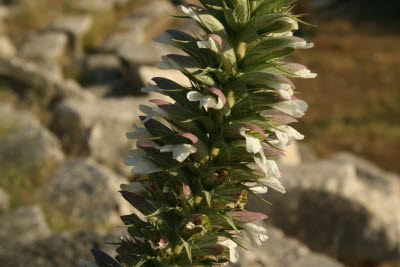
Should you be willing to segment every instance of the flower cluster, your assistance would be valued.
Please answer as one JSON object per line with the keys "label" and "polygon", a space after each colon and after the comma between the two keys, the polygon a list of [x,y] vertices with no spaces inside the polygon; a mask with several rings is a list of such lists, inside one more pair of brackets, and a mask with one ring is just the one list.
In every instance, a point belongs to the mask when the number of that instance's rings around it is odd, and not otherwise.
{"label": "flower cluster", "polygon": [[180,48],[186,55],[165,55],[157,66],[162,69],[177,69],[190,79],[191,87],[184,86],[165,78],[155,78],[142,92],[155,92],[168,97],[170,101],[154,99],[147,105],[141,105],[140,110],[146,115],[140,117],[144,127],[134,125],[134,131],[127,134],[128,138],[136,140],[137,149],[130,152],[125,164],[133,167],[132,174],[146,174],[129,185],[122,185],[120,191],[123,197],[132,204],[132,214],[121,217],[130,235],[121,239],[115,260],[98,250],[92,250],[98,266],[219,266],[238,259],[237,246],[259,245],[268,238],[266,229],[255,222],[265,219],[266,215],[245,210],[248,194],[255,195],[267,192],[268,187],[285,194],[285,190],[280,181],[281,173],[273,157],[283,154],[282,149],[295,139],[299,140],[305,137],[288,125],[304,115],[308,104],[294,96],[295,86],[288,78],[315,78],[315,74],[302,65],[281,60],[297,49],[311,48],[313,44],[292,35],[298,28],[298,18],[290,13],[294,0],[200,0],[202,7],[194,5],[180,6],[180,11],[191,21],[201,27],[205,34],[195,37],[181,31],[169,30],[153,40]]}

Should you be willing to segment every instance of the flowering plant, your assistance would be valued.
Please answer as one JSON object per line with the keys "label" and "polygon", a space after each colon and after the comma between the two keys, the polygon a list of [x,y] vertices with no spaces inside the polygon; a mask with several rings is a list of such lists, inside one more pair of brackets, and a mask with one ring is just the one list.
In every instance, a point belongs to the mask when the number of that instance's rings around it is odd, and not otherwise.
{"label": "flowering plant", "polygon": [[283,154],[282,149],[294,139],[303,139],[302,135],[288,125],[304,115],[308,105],[294,96],[295,85],[287,78],[315,78],[315,74],[302,65],[281,60],[296,49],[310,48],[314,45],[292,35],[297,30],[299,19],[290,13],[294,0],[200,0],[203,6],[189,5],[179,7],[186,17],[201,27],[205,33],[202,37],[194,37],[181,31],[169,30],[153,40],[182,49],[188,55],[165,55],[157,66],[162,69],[177,69],[190,79],[191,86],[184,86],[165,78],[153,78],[154,83],[141,90],[145,92],[154,92],[170,97],[172,101],[150,100],[151,105],[141,105],[143,128],[134,125],[135,130],[127,134],[128,138],[137,140],[137,150],[131,151],[125,161],[127,165],[133,166],[132,174],[146,174],[147,178],[141,178],[128,185],[122,185],[120,192],[124,198],[132,204],[134,213],[121,217],[130,235],[121,239],[115,260],[99,250],[92,251],[98,266],[218,266],[237,261],[237,246],[259,245],[267,239],[266,229],[254,223],[264,219],[266,215],[245,210],[248,194],[266,193],[268,187],[285,194],[285,190],[280,181],[281,173],[272,157]]}

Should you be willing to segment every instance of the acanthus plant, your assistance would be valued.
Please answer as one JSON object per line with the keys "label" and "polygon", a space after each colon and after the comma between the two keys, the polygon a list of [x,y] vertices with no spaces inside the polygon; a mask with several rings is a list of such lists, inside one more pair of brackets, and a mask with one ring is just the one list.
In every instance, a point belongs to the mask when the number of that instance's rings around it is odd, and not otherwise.
{"label": "acanthus plant", "polygon": [[205,34],[197,38],[181,31],[169,30],[153,40],[182,49],[188,55],[165,55],[157,65],[162,69],[177,69],[190,79],[191,87],[184,86],[165,78],[153,78],[154,83],[141,90],[145,92],[155,92],[171,98],[170,102],[162,100],[151,100],[151,105],[141,105],[140,110],[147,115],[141,117],[144,127],[134,126],[135,130],[127,134],[128,138],[137,140],[138,149],[130,152],[131,157],[126,158],[126,165],[133,166],[132,173],[148,175],[122,187],[121,195],[133,205],[132,214],[121,217],[129,234],[120,240],[116,260],[98,250],[92,250],[96,263],[85,262],[94,266],[219,266],[238,260],[237,246],[259,245],[268,238],[266,229],[254,222],[266,219],[266,215],[245,210],[248,194],[266,193],[268,186],[284,194],[285,190],[280,181],[281,173],[273,157],[284,154],[281,149],[295,139],[303,139],[302,135],[288,125],[304,115],[308,105],[294,96],[295,85],[287,78],[315,78],[315,74],[302,65],[281,60],[297,49],[311,48],[313,44],[292,35],[298,28],[299,18],[290,13],[295,0],[200,0],[203,6],[190,5],[178,7],[185,16],[202,28]]}

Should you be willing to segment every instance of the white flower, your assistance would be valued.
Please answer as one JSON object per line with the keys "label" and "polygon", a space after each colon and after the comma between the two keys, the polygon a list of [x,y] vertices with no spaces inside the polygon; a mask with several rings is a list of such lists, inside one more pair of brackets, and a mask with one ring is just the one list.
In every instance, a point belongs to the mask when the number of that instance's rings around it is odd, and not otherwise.
{"label": "white flower", "polygon": [[285,32],[277,33],[273,33],[272,36],[275,37],[289,36],[293,36],[293,32],[291,31],[287,31]]}
{"label": "white flower", "polygon": [[289,101],[284,101],[272,104],[270,106],[275,109],[290,115],[296,118],[300,118],[304,116],[304,112],[307,110],[308,106],[306,102],[301,100],[293,100]]}
{"label": "white flower", "polygon": [[121,184],[120,187],[123,190],[138,194],[140,194],[146,191],[146,188],[139,182],[133,182],[127,185],[125,184]]}
{"label": "white flower", "polygon": [[139,127],[135,124],[133,124],[133,128],[136,130],[132,132],[127,132],[126,135],[128,139],[136,139],[136,146],[143,145],[147,145],[155,147],[157,146],[157,144],[148,138],[151,138],[152,136],[148,131],[146,128]]}
{"label": "white flower", "polygon": [[162,147],[161,146],[160,152],[173,152],[173,158],[177,160],[178,162],[182,162],[191,154],[197,152],[197,150],[193,145],[189,144],[180,144],[178,145],[166,145]]}
{"label": "white flower", "polygon": [[260,152],[261,156],[261,158],[257,157],[254,157],[254,160],[258,167],[265,173],[266,177],[266,178],[275,177],[281,177],[279,169],[275,161],[273,160],[267,160],[263,152],[264,151]]}
{"label": "white flower", "polygon": [[282,125],[276,128],[278,128],[279,129],[271,128],[270,130],[276,133],[278,140],[275,140],[270,143],[275,144],[281,146],[286,146],[290,145],[293,141],[294,139],[299,140],[303,140],[304,138],[305,137],[293,128],[287,125]]}
{"label": "white flower", "polygon": [[168,113],[163,110],[157,106],[152,107],[145,105],[139,105],[139,110],[147,115],[147,116],[143,121],[143,123],[145,123],[155,116],[168,119],[169,117]]}
{"label": "white flower", "polygon": [[144,157],[140,156],[135,156],[137,157],[129,157],[125,158],[125,164],[128,166],[134,166],[134,167],[131,171],[132,176],[133,175],[138,174],[149,174],[161,171],[162,169],[160,168],[150,160]]}
{"label": "white flower", "polygon": [[295,71],[295,75],[300,76],[298,77],[307,78],[305,79],[312,78],[310,79],[317,77],[317,74],[316,73],[312,73],[309,69],[302,69],[300,70],[296,72]]}
{"label": "white flower", "polygon": [[263,241],[264,243],[268,238],[267,234],[267,230],[262,226],[252,223],[247,223],[241,226],[243,227],[242,233],[244,237],[254,245],[257,246],[261,246]]}
{"label": "white flower", "polygon": [[96,262],[85,260],[81,259],[79,262],[79,265],[82,267],[99,267]]}
{"label": "white flower", "polygon": [[253,135],[245,133],[250,129],[244,128],[246,127],[242,127],[239,129],[240,135],[241,135],[245,137],[246,141],[246,148],[247,152],[254,154],[259,153],[261,150],[262,152],[262,147],[261,143],[259,139]]}
{"label": "white flower", "polygon": [[316,73],[312,73],[307,67],[301,64],[294,63],[291,63],[283,65],[283,68],[289,72],[293,74],[289,76],[304,78],[313,78],[317,77],[317,75]]}
{"label": "white flower", "polygon": [[228,239],[221,242],[219,242],[219,244],[225,246],[229,248],[230,254],[230,262],[237,262],[239,257],[239,255],[236,248],[237,248],[238,245],[233,241],[230,239]]}
{"label": "white flower", "polygon": [[314,47],[314,43],[310,42],[311,43],[307,43],[306,40],[303,39],[298,37],[291,37],[291,38],[296,41],[291,43],[287,46],[296,49],[308,49]]}
{"label": "white flower", "polygon": [[[260,179],[259,182],[266,186],[270,187],[283,194],[287,193],[284,187],[279,180],[275,177],[270,177],[268,178]],[[256,193],[266,193],[267,191],[266,187],[262,188],[262,187],[258,189],[259,192],[256,191]],[[253,188],[252,191],[254,192]],[[262,190],[263,188],[264,190],[264,191]],[[257,188],[256,189],[257,191]]]}
{"label": "white flower", "polygon": [[162,92],[159,87],[150,83],[148,83],[147,87],[145,87],[141,88],[141,92],[145,93],[154,92],[158,93],[162,93]]}
{"label": "white flower", "polygon": [[223,53],[223,52],[220,45],[215,39],[211,38],[207,38],[206,40],[202,41],[198,41],[197,44],[199,48],[202,48],[209,49],[214,52],[218,54]]}
{"label": "white flower", "polygon": [[159,36],[161,37],[154,37],[151,39],[155,42],[163,43],[166,44],[170,45],[175,46],[175,43],[171,37],[171,36],[168,32],[164,32]]}
{"label": "white flower", "polygon": [[224,105],[223,101],[219,96],[217,101],[214,97],[213,97],[209,95],[204,95],[196,91],[190,91],[187,95],[187,99],[190,101],[194,102],[195,101],[200,101],[199,106],[201,109],[203,106],[206,111],[210,108],[218,110],[222,109]]}

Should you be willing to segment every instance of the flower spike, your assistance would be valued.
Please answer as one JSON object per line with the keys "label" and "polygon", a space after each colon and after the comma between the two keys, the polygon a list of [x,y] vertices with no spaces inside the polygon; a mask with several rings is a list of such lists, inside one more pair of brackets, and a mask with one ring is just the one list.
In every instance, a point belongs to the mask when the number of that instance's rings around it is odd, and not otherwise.
{"label": "flower spike", "polygon": [[266,219],[267,215],[245,210],[249,194],[267,193],[270,188],[284,194],[286,190],[281,182],[285,177],[278,167],[274,156],[285,156],[284,149],[295,140],[301,140],[305,137],[291,126],[304,115],[308,107],[306,102],[295,97],[297,89],[290,78],[313,78],[317,76],[303,65],[289,62],[283,58],[297,50],[312,48],[314,44],[293,35],[299,27],[299,19],[290,13],[295,0],[232,0],[226,1],[200,0],[203,7],[194,5],[180,6],[183,17],[195,22],[204,32],[197,37],[180,31],[168,30],[152,40],[183,50],[185,55],[165,55],[157,64],[160,69],[173,69],[181,71],[190,81],[191,86],[186,86],[162,77],[156,77],[141,91],[158,93],[171,98],[171,102],[156,99],[150,100],[148,105],[140,105],[139,109],[144,115],[140,116],[143,126],[133,124],[134,130],[126,134],[129,139],[136,140],[137,149],[129,151],[125,163],[131,167],[135,180],[130,184],[121,185],[121,194],[132,206],[132,213],[121,217],[129,235],[120,240],[115,260],[98,250],[93,252],[96,262],[82,261],[82,266],[142,266],[146,267],[163,266],[222,266],[239,260],[238,243],[248,247],[259,246],[268,239],[267,229],[257,223]]}

